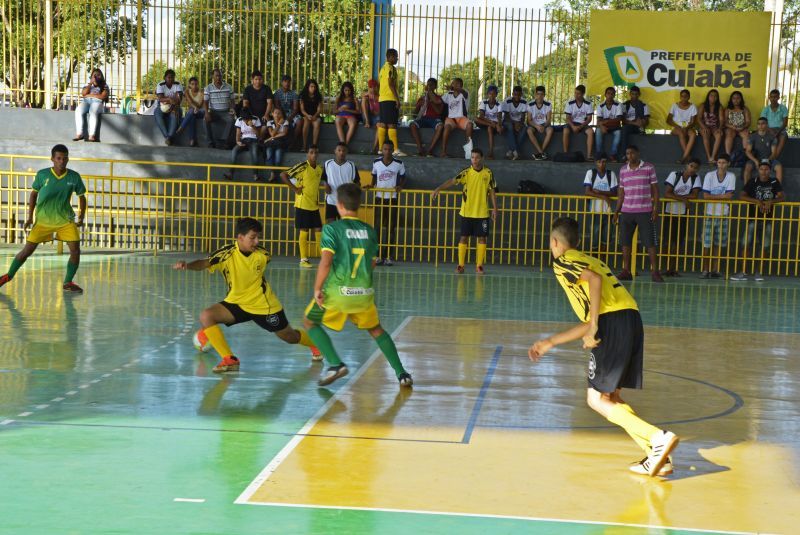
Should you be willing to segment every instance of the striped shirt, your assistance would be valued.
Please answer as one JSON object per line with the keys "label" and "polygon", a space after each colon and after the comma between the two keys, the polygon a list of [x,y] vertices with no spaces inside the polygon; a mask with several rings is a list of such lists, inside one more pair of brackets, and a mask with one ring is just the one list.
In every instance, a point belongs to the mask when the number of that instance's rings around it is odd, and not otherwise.
{"label": "striped shirt", "polygon": [[293,90],[284,91],[282,88],[274,91],[273,96],[274,100],[279,103],[287,118],[294,113],[294,103],[299,100],[298,94]]}
{"label": "striped shirt", "polygon": [[233,96],[233,88],[228,84],[224,82],[219,88],[212,83],[208,85],[204,88],[204,101],[208,102],[209,109],[219,111],[227,111],[231,108],[231,104]]}
{"label": "striped shirt", "polygon": [[623,205],[621,211],[625,213],[644,213],[651,212],[653,208],[653,204],[651,194],[651,184],[657,184],[657,178],[655,169],[652,164],[641,161],[639,165],[636,169],[632,169],[629,164],[624,165],[620,170],[619,179],[619,188],[624,190],[624,196]]}

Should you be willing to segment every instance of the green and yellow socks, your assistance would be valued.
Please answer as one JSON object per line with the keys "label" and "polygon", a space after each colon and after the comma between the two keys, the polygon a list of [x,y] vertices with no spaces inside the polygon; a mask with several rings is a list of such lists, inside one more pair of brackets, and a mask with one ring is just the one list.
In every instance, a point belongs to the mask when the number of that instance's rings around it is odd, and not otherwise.
{"label": "green and yellow socks", "polygon": [[20,261],[15,258],[12,261],[7,273],[9,280],[13,279],[16,273],[21,267],[25,261]]}

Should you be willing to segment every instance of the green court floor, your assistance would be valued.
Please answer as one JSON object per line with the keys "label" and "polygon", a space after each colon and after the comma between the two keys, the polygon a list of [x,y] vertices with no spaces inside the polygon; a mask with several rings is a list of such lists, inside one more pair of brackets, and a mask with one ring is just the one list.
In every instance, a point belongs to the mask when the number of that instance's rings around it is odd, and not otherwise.
{"label": "green court floor", "polygon": [[[349,388],[346,380],[327,390],[315,386],[322,364],[313,363],[304,347],[287,345],[251,324],[225,329],[232,347],[242,361],[242,372],[222,377],[212,373],[216,355],[196,353],[191,340],[201,308],[224,298],[225,284],[219,276],[170,269],[179,256],[85,254],[76,281],[86,289],[85,295],[62,295],[61,284],[66,258],[46,251],[33,257],[0,293],[0,533],[128,533],[132,534],[217,533],[320,533],[493,533],[577,534],[602,533],[685,533],[702,526],[648,522],[601,522],[591,517],[549,521],[547,515],[522,515],[518,518],[496,518],[478,510],[474,514],[311,507],[259,506],[233,503],[269,463],[340,389]],[[664,409],[662,420],[679,422],[683,432],[702,445],[718,438],[703,437],[707,414],[736,428],[734,441],[749,441],[788,448],[795,492],[800,479],[797,461],[800,439],[800,366],[790,344],[769,339],[800,334],[800,283],[783,278],[758,284],[703,281],[687,275],[659,286],[643,280],[630,284],[647,327],[675,327],[686,337],[703,337],[706,331],[729,331],[731,341],[712,355],[670,352],[671,340],[659,340],[659,371],[712,384],[726,401],[698,402],[697,412]],[[545,322],[574,322],[574,316],[551,272],[519,268],[490,268],[487,276],[455,275],[449,266],[396,265],[376,273],[376,296],[383,324],[390,333],[410,317]],[[496,419],[487,415],[471,420],[479,434],[482,429],[530,430],[580,428],[590,433],[610,433],[606,422],[585,412],[581,396],[562,396],[548,405],[554,413],[531,411]],[[292,259],[275,259],[266,274],[296,327],[310,298],[315,272],[299,270]],[[484,400],[491,416],[502,401],[513,415],[515,398],[483,381],[493,355],[490,349],[478,367],[453,366],[450,373],[466,375],[474,386],[458,391],[468,411]],[[481,342],[507,346],[502,357],[514,360],[515,389],[544,383],[525,355],[524,336],[511,344],[502,328],[483,334]],[[369,336],[350,327],[333,338],[353,373],[376,349]],[[730,370],[717,377],[712,366],[722,366],[754,340],[773,349],[758,354],[760,374],[737,378]],[[450,395],[419,368],[414,369],[416,410],[427,404],[435,421],[435,396]],[[582,367],[567,360],[548,386],[570,392],[582,383]],[[449,349],[464,332],[444,328],[436,348],[458,361],[458,349]],[[4,272],[15,250],[0,249],[0,272]],[[418,356],[400,353],[413,362],[423,362],[425,346],[415,345]],[[400,474],[415,471],[414,463],[385,468]],[[545,494],[548,488],[537,489],[537,474],[531,474],[529,488]],[[646,389],[636,395],[647,404],[648,395],[666,395]],[[653,389],[668,389],[672,383],[652,381]],[[532,329],[529,344],[543,335]],[[586,474],[586,487],[593,485],[593,474]],[[466,489],[453,487],[454,499]],[[682,492],[676,481],[671,496]],[[376,486],[376,494],[390,491]]]}

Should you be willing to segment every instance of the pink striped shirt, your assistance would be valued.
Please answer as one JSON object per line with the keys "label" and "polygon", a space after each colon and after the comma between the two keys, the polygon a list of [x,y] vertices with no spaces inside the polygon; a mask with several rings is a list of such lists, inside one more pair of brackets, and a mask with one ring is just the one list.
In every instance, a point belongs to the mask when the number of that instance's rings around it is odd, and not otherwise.
{"label": "pink striped shirt", "polygon": [[619,179],[619,188],[624,190],[624,196],[623,205],[621,211],[625,213],[646,213],[652,211],[653,205],[650,188],[651,184],[657,184],[657,178],[654,166],[641,160],[638,168],[632,169],[629,164],[624,165],[620,170]]}

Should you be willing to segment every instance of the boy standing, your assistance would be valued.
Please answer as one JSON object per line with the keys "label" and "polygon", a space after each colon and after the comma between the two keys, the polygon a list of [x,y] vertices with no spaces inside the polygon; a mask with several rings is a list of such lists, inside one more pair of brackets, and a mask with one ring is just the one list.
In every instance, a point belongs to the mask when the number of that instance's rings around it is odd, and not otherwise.
{"label": "boy standing", "polygon": [[[700,278],[704,279],[715,278],[720,278],[719,265],[721,246],[727,244],[729,223],[728,216],[730,208],[728,203],[720,202],[718,203],[706,203],[706,217],[704,221],[703,246],[703,257],[709,261],[705,264]],[[720,154],[717,161],[717,170],[708,172],[703,179],[702,191],[704,200],[727,200],[732,199],[735,189],[736,179],[734,174],[728,170],[731,161],[727,154]]]}
{"label": "boy standing", "polygon": [[398,52],[394,49],[388,49],[386,53],[386,61],[379,73],[379,113],[380,121],[377,125],[378,131],[378,144],[380,148],[388,136],[395,148],[395,152],[398,157],[406,155],[399,150],[399,143],[397,133],[400,101],[397,89],[397,71],[395,66],[398,61]]}
{"label": "boy standing", "polygon": [[489,232],[489,210],[487,200],[487,196],[491,199],[492,205],[491,220],[495,222],[497,217],[496,184],[491,170],[483,165],[483,152],[478,147],[471,150],[471,166],[463,170],[455,177],[436,188],[432,193],[432,199],[436,199],[441,191],[457,184],[463,185],[463,196],[460,210],[461,222],[461,233],[458,248],[458,262],[456,273],[463,274],[469,245],[469,238],[474,235],[477,239],[476,274],[484,274],[484,264],[486,256],[486,238]]}
{"label": "boy standing", "polygon": [[[669,174],[665,182],[665,191],[664,198],[674,201],[666,203],[665,209],[667,230],[666,234],[669,240],[670,245],[667,251],[666,263],[668,268],[665,273],[666,276],[679,276],[680,255],[686,250],[689,236],[689,201],[697,198],[702,186],[702,182],[698,174],[701,164],[699,159],[692,157],[688,160],[684,171],[674,171]],[[678,251],[682,243],[684,251]],[[674,265],[674,269],[668,266]]]}
{"label": "boy standing", "polygon": [[[14,258],[7,273],[0,277],[0,288],[12,280],[17,272],[27,259],[37,248],[40,243],[52,241],[55,233],[55,239],[67,243],[69,250],[69,257],[63,289],[68,292],[83,293],[83,290],[72,281],[80,264],[80,237],[78,228],[83,225],[87,204],[85,196],[86,188],[80,175],[76,172],[67,168],[69,159],[67,146],[59,144],[51,148],[52,167],[38,171],[34,180],[28,204],[28,217],[24,224],[25,231],[33,225],[23,248]],[[79,205],[79,213],[76,220],[71,203],[72,193],[78,195]]]}
{"label": "boy standing", "polygon": [[[304,268],[313,267],[309,260],[315,236],[314,231],[320,232],[322,225],[319,210],[319,191],[323,170],[317,163],[318,150],[316,145],[311,144],[307,152],[307,160],[298,164],[281,174],[281,179],[296,193],[295,208],[295,225],[299,232],[298,242],[300,255],[299,267]],[[294,178],[294,184],[289,180]]]}
{"label": "boy standing", "polygon": [[382,157],[374,160],[372,170],[372,177],[373,185],[364,185],[365,189],[373,186],[384,191],[378,191],[375,196],[376,208],[375,218],[379,231],[379,244],[383,244],[383,250],[379,250],[375,265],[393,266],[391,250],[395,241],[399,202],[398,195],[402,190],[405,184],[405,167],[402,161],[394,158],[391,142],[387,141],[382,147]]}
{"label": "boy standing", "polygon": [[375,340],[396,374],[401,387],[410,387],[414,384],[411,375],[404,369],[392,338],[381,327],[377,309],[374,303],[373,274],[378,248],[377,235],[372,227],[357,218],[357,214],[361,201],[361,188],[353,183],[340,186],[337,191],[337,206],[342,219],[324,227],[322,235],[322,255],[314,286],[314,297],[305,312],[304,324],[311,338],[327,360],[329,367],[317,384],[325,386],[348,374],[348,368],[341,360],[330,338],[321,325],[337,331],[341,330],[348,319],[360,329],[367,330]]}
{"label": "boy standing", "polygon": [[282,306],[263,275],[271,256],[259,243],[263,229],[261,223],[251,218],[241,218],[236,223],[236,243],[220,248],[208,257],[191,262],[179,261],[172,268],[178,270],[221,272],[229,289],[224,300],[205,309],[200,315],[201,329],[196,335],[202,347],[209,342],[223,360],[213,368],[214,373],[238,371],[241,363],[233,354],[219,325],[231,326],[251,321],[289,344],[301,344],[311,349],[313,361],[322,359],[305,331],[293,329],[289,324]]}
{"label": "boy standing", "polygon": [[336,147],[334,152],[335,158],[327,160],[323,166],[323,173],[321,181],[326,193],[326,206],[325,215],[326,223],[330,223],[340,218],[336,206],[337,202],[336,191],[338,187],[346,183],[354,183],[358,184],[360,180],[358,172],[354,163],[347,159],[348,145],[343,142],[339,142]]}
{"label": "boy standing", "polygon": [[586,196],[595,198],[591,202],[590,210],[593,214],[590,218],[592,232],[590,240],[590,248],[599,250],[606,245],[610,234],[610,220],[613,212],[611,198],[616,195],[618,188],[617,177],[613,170],[607,169],[608,156],[603,152],[598,152],[596,159],[596,168],[588,170],[584,179],[584,192]]}
{"label": "boy standing", "polygon": [[554,259],[553,267],[556,278],[566,293],[572,307],[582,323],[568,330],[536,342],[529,350],[529,358],[535,362],[554,346],[581,339],[585,349],[591,349],[588,374],[587,404],[610,422],[622,427],[645,452],[646,457],[629,468],[633,473],[663,477],[673,472],[670,454],[678,445],[680,439],[671,432],[659,429],[638,417],[633,409],[621,399],[621,388],[642,389],[644,334],[637,303],[604,263],[575,249],[579,239],[579,227],[577,221],[563,216],[553,223],[550,236],[550,246]]}

